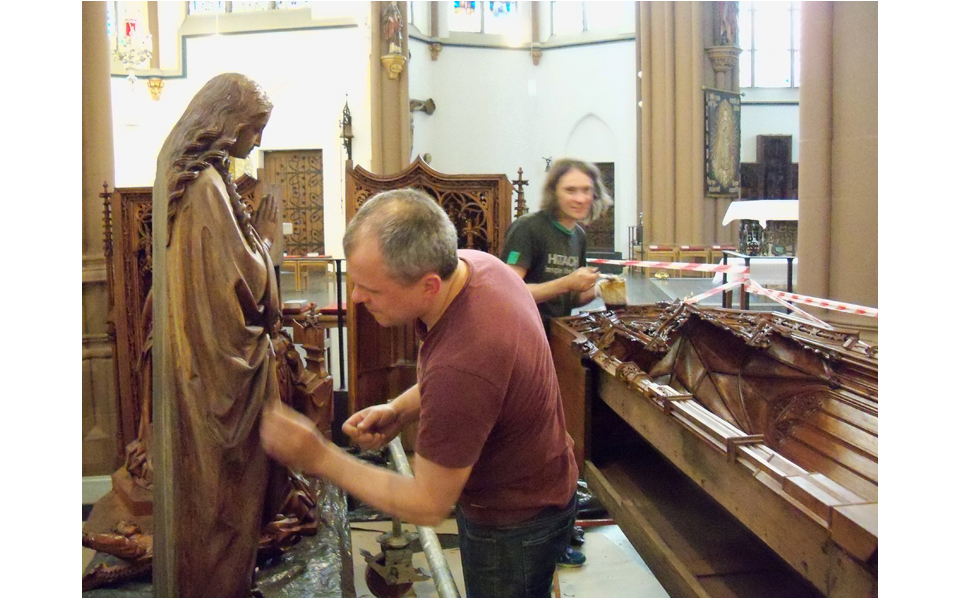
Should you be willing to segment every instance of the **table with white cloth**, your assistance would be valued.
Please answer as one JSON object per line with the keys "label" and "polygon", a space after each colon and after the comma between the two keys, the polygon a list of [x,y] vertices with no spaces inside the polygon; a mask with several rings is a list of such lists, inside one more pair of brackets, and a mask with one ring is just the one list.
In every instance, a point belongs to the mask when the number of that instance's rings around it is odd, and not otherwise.
{"label": "table with white cloth", "polygon": [[767,221],[797,221],[799,213],[799,200],[752,200],[731,202],[724,216],[722,224],[727,225],[734,220],[747,219],[758,221],[762,227],[766,227]]}
{"label": "table with white cloth", "polygon": [[799,201],[795,199],[783,200],[757,200],[735,201],[730,204],[722,220],[724,226],[735,220],[740,220],[739,236],[740,240],[739,248],[742,253],[747,251],[746,244],[750,238],[756,239],[763,254],[773,255],[792,254],[796,252],[797,224],[799,213]]}
{"label": "table with white cloth", "polygon": [[[759,256],[750,257],[750,278],[762,286],[773,289],[787,290],[787,257]],[[745,264],[745,259],[728,255],[726,265],[741,266]],[[792,269],[792,281],[794,288],[797,284],[798,262],[797,257],[791,257],[793,262]],[[723,273],[716,273],[713,280],[716,285],[721,285]],[[727,282],[739,276],[739,274],[728,274]],[[719,264],[724,264],[721,260]]]}

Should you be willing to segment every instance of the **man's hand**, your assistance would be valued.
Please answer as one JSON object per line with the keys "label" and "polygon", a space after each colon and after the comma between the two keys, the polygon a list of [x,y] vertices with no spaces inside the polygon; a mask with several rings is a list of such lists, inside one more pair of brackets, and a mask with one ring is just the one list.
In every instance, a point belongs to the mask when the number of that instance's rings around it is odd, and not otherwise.
{"label": "man's hand", "polygon": [[582,267],[566,276],[568,281],[569,291],[578,293],[592,290],[598,280],[600,273],[598,268],[594,267]]}
{"label": "man's hand", "polygon": [[364,409],[356,413],[344,422],[342,429],[345,434],[350,437],[356,445],[365,450],[373,450],[381,448],[398,435],[402,427],[401,420],[396,410],[388,404],[382,404]]}
{"label": "man's hand", "polygon": [[310,419],[282,403],[277,402],[264,409],[261,420],[261,442],[266,453],[271,457],[294,470],[313,475],[320,474],[318,467],[323,461],[328,452],[327,443]]}
{"label": "man's hand", "polygon": [[252,216],[252,222],[253,226],[262,239],[267,243],[268,247],[272,246],[280,229],[279,216],[279,209],[278,204],[271,193],[262,198],[256,213]]}

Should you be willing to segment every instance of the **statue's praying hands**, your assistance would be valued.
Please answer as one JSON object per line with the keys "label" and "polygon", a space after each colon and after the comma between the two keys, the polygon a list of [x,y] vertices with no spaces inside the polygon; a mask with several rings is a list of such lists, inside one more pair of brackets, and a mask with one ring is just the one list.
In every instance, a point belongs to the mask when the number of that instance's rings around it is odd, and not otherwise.
{"label": "statue's praying hands", "polygon": [[271,247],[276,239],[281,227],[279,206],[276,200],[272,194],[268,194],[262,198],[258,208],[252,218],[252,223],[257,232],[266,244],[268,248]]}

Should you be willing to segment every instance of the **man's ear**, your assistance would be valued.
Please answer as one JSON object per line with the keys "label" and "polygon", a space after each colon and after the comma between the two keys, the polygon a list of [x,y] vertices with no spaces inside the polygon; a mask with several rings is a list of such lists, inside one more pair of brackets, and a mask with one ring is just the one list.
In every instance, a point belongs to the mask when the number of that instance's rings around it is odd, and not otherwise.
{"label": "man's ear", "polygon": [[421,285],[423,286],[423,290],[427,293],[433,295],[437,294],[440,290],[442,285],[442,280],[438,274],[434,273],[426,274],[421,281]]}

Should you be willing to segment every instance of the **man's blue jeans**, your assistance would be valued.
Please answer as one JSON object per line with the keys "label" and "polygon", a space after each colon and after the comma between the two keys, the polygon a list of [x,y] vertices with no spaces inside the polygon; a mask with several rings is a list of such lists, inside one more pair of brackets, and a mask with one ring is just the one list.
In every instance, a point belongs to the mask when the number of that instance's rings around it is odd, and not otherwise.
{"label": "man's blue jeans", "polygon": [[549,508],[526,522],[504,527],[484,527],[467,521],[458,505],[456,512],[459,532],[462,567],[468,597],[550,597],[556,563],[570,543],[576,516],[576,493],[565,508]]}

